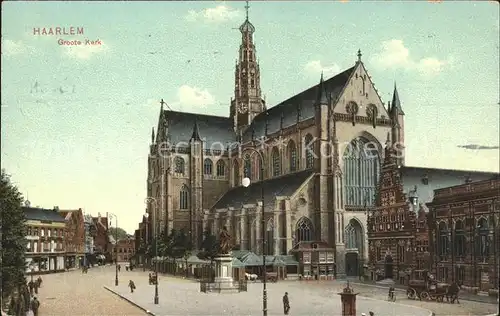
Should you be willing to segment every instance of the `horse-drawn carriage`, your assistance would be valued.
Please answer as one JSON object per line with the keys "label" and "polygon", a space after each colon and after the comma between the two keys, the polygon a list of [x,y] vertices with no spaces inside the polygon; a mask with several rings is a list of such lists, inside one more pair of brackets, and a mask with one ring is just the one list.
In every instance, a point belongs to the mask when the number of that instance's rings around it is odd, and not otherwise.
{"label": "horse-drawn carriage", "polygon": [[437,282],[431,274],[425,273],[423,280],[415,279],[410,279],[408,283],[407,294],[408,299],[433,300],[439,302],[443,302],[445,297],[448,302],[454,303],[456,300],[459,304],[458,297],[459,287],[457,283],[455,282],[451,284]]}

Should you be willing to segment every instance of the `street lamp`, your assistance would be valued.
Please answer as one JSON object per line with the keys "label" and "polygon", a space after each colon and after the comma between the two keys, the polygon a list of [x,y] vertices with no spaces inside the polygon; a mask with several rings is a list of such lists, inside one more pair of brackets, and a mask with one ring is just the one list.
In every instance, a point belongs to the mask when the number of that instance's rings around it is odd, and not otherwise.
{"label": "street lamp", "polygon": [[[115,232],[114,236],[115,240],[115,286],[118,286],[119,282],[118,281],[118,246],[118,242],[117,231],[118,233],[117,217],[116,215],[112,213],[108,213],[112,219],[114,216],[115,222]],[[112,221],[110,219],[110,226],[112,225]]]}
{"label": "street lamp", "polygon": [[[261,184],[261,204],[262,202],[261,211],[262,212],[261,217],[262,244],[263,268],[263,316],[267,316],[267,273],[266,266],[265,247],[266,241],[265,243],[266,236],[265,221],[264,196],[264,187],[262,182]],[[247,149],[258,154],[260,161],[260,173],[261,181],[263,181],[263,168],[264,162],[262,153],[253,148]],[[245,187],[249,187],[251,183],[250,178],[246,177],[242,179],[242,185]]]}
{"label": "street lamp", "polygon": [[[158,285],[158,247],[157,232],[158,228],[156,224],[157,217],[155,211],[156,213],[156,203],[157,203],[156,199],[152,197],[149,197],[144,200],[146,204],[150,203],[154,204],[153,213],[154,215],[155,213],[154,220],[154,228],[153,232],[154,232],[155,254],[155,289],[154,300],[154,304],[159,304]],[[146,213],[144,216],[148,219],[150,213]]]}

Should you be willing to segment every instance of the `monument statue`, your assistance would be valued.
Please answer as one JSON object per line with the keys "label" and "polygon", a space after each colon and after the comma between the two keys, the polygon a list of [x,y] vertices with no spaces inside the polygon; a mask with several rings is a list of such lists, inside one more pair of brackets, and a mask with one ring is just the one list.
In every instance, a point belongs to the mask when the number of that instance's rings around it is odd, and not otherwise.
{"label": "monument statue", "polygon": [[224,226],[219,235],[219,253],[222,254],[227,254],[231,251],[232,247],[231,242],[231,237],[227,230],[228,229]]}

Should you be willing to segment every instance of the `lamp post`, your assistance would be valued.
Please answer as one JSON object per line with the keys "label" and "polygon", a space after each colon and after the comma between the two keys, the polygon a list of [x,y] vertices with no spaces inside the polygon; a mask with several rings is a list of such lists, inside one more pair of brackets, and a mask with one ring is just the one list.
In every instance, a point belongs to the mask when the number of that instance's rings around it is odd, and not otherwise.
{"label": "lamp post", "polygon": [[[159,304],[158,283],[158,247],[157,232],[158,228],[156,224],[157,219],[156,208],[156,203],[157,203],[156,199],[152,197],[149,197],[145,199],[145,203],[147,204],[151,203],[153,205],[154,223],[154,228],[153,232],[154,232],[155,254],[155,287],[154,300],[154,304]],[[144,216],[148,219],[150,213],[146,213]]]}
{"label": "lamp post", "polygon": [[[265,224],[264,193],[264,187],[262,182],[261,185],[261,204],[262,202],[261,210],[262,214],[261,215],[262,219],[261,220],[262,242],[262,248],[263,262],[262,264],[263,270],[263,316],[267,316],[267,275],[266,266],[265,247],[266,243],[265,241],[266,233]],[[258,154],[260,161],[260,173],[261,181],[263,181],[263,171],[264,161],[262,153],[253,148],[247,149]],[[242,185],[245,187],[249,187],[251,183],[250,178],[246,177],[242,179]]]}
{"label": "lamp post", "polygon": [[[115,222],[115,232],[114,236],[115,242],[114,248],[115,248],[115,286],[118,286],[119,282],[118,281],[118,244],[117,245],[118,241],[117,231],[118,227],[117,222],[117,217],[116,215],[112,213],[108,213],[112,219],[114,216]],[[110,219],[110,226],[112,226],[112,222]]]}

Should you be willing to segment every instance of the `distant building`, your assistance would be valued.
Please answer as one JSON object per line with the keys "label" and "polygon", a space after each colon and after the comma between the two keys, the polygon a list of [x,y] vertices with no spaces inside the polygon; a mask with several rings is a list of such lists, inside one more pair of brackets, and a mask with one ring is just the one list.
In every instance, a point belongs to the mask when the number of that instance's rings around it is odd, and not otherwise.
{"label": "distant building", "polygon": [[486,292],[494,290],[498,293],[498,285],[499,279],[498,270],[500,251],[500,178],[496,178],[439,189],[434,191],[434,198],[432,202],[427,204],[432,220],[431,224],[434,255],[431,259],[433,272],[438,280],[442,282],[457,282],[465,287],[474,291]]}
{"label": "distant building", "polygon": [[70,268],[78,268],[80,260],[82,259],[85,252],[84,243],[85,242],[84,219],[83,212],[81,208],[74,210],[61,210],[57,207],[55,207],[59,214],[64,217],[65,221],[65,248],[66,252],[65,259],[65,267]]}
{"label": "distant building", "polygon": [[26,217],[27,237],[28,243],[26,253],[27,272],[46,273],[65,271],[65,248],[66,244],[65,239],[66,220],[56,209],[46,209],[31,207],[28,202],[22,208]]}
{"label": "distant building", "polygon": [[[113,257],[114,259],[116,254],[117,256],[117,261],[120,262],[126,262],[130,261],[133,257],[135,253],[135,239],[133,236],[129,236],[125,239],[119,240],[113,248]],[[116,253],[115,251],[116,248]]]}
{"label": "distant building", "polygon": [[99,254],[107,254],[111,252],[111,248],[109,236],[108,232],[109,226],[108,217],[103,217],[99,212],[97,217],[93,217],[92,219],[94,223],[96,231],[94,239],[94,251]]}

